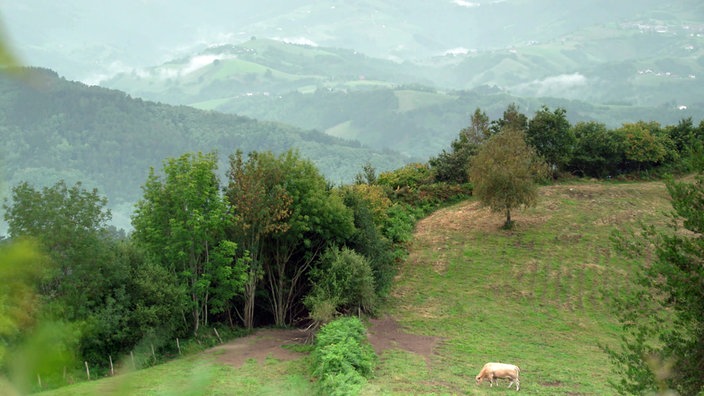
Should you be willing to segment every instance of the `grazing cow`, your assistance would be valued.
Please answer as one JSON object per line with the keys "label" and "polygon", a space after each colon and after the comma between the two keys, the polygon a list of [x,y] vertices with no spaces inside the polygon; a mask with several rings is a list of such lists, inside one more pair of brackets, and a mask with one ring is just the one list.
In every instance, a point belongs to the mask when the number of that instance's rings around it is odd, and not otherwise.
{"label": "grazing cow", "polygon": [[509,389],[515,382],[516,386],[516,390],[518,391],[520,387],[520,383],[519,378],[520,368],[516,365],[500,363],[488,363],[483,366],[480,372],[476,377],[477,385],[481,384],[484,379],[488,379],[490,382],[490,388],[494,384],[498,384],[498,379],[509,379]]}

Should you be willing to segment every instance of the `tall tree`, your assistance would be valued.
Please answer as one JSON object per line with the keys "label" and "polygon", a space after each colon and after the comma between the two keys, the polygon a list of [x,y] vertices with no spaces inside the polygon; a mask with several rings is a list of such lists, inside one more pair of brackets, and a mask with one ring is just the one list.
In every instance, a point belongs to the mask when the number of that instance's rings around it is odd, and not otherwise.
{"label": "tall tree", "polygon": [[350,209],[346,207],[338,195],[332,194],[327,182],[316,167],[308,160],[301,159],[298,153],[289,151],[277,158],[278,168],[284,173],[283,186],[291,201],[291,213],[286,219],[288,227],[285,231],[272,233],[268,238],[265,252],[267,258],[264,262],[265,277],[268,285],[270,302],[276,325],[288,325],[296,315],[295,309],[300,309],[304,290],[302,284],[311,267],[327,245],[334,244],[341,244],[351,236],[354,231],[353,215]]}
{"label": "tall tree", "polygon": [[254,326],[255,303],[258,286],[264,274],[264,250],[266,237],[274,233],[286,232],[290,227],[287,221],[291,214],[292,199],[284,187],[285,177],[283,169],[279,167],[273,154],[253,152],[248,155],[248,159],[244,162],[243,153],[239,151],[230,156],[230,167],[228,173],[228,183],[226,195],[235,215],[228,229],[229,237],[249,252],[251,261],[248,267],[244,287],[244,309],[240,316],[246,328],[250,329]]}
{"label": "tall tree", "polygon": [[602,177],[616,174],[624,159],[623,148],[619,137],[607,129],[603,123],[591,122],[579,122],[572,127],[572,132],[575,136],[576,142],[574,153],[568,165],[570,171],[583,176]]}
{"label": "tall tree", "polygon": [[474,193],[482,203],[496,212],[506,212],[505,228],[511,228],[513,224],[511,218],[511,210],[524,206],[534,206],[537,201],[537,180],[546,175],[547,169],[545,163],[526,142],[524,131],[508,127],[489,139],[472,159],[469,165],[470,180],[474,186]]}
{"label": "tall tree", "polygon": [[571,158],[576,140],[566,116],[566,110],[562,108],[557,108],[551,112],[548,107],[543,106],[528,123],[527,136],[527,140],[546,161],[550,165],[554,172],[564,170]]}
{"label": "tall tree", "polygon": [[161,265],[167,268],[176,275],[188,294],[184,302],[188,308],[192,332],[196,335],[201,325],[207,324],[211,297],[215,285],[216,269],[225,265],[233,269],[229,274],[234,277],[242,270],[232,248],[225,240],[225,228],[229,221],[228,207],[220,194],[219,183],[215,172],[217,168],[217,156],[213,153],[207,154],[197,153],[169,159],[164,162],[163,170],[164,176],[158,176],[152,168],[144,187],[144,197],[138,202],[133,218],[134,238]]}
{"label": "tall tree", "polygon": [[476,108],[470,119],[470,125],[462,130],[461,133],[465,135],[468,141],[479,146],[481,144],[491,136],[490,120],[486,113],[479,108]]}
{"label": "tall tree", "polygon": [[620,247],[639,263],[635,287],[616,300],[615,309],[624,330],[620,350],[608,348],[607,352],[620,371],[612,385],[621,394],[644,394],[668,387],[676,390],[683,395],[697,395],[704,391],[704,378],[701,374],[704,369],[704,266],[704,174],[700,172],[693,183],[670,180],[667,184],[668,191],[672,199],[673,211],[669,229],[646,228],[641,232],[617,238]]}
{"label": "tall tree", "polygon": [[[74,319],[86,316],[89,305],[99,302],[111,277],[107,275],[116,269],[111,266],[110,252],[106,242],[107,222],[111,217],[110,211],[104,208],[108,200],[101,196],[96,189],[88,191],[79,182],[70,187],[62,180],[53,185],[39,190],[26,182],[20,183],[12,189],[11,204],[7,201],[3,206],[10,235],[14,238],[25,237],[35,238],[46,252],[55,265],[56,271],[50,279],[42,285],[42,294],[53,297],[59,297],[65,302],[68,310],[65,314]],[[93,276],[97,272],[103,272],[103,276],[99,277]]]}
{"label": "tall tree", "polygon": [[[38,289],[44,301],[43,316],[48,319],[57,318],[62,321],[80,322],[79,345],[80,353],[84,359],[102,359],[106,353],[117,353],[130,349],[141,337],[140,331],[148,327],[131,327],[136,302],[128,292],[132,286],[131,270],[134,263],[122,256],[123,246],[115,234],[106,224],[110,217],[110,212],[104,209],[106,199],[100,196],[96,190],[89,191],[82,188],[80,182],[69,188],[64,181],[58,181],[55,185],[38,190],[27,183],[22,183],[13,188],[12,205],[5,205],[7,218],[12,238],[31,237],[37,241],[39,248],[45,251],[53,266],[42,269],[46,277]],[[147,309],[154,308],[152,304],[142,301],[142,306]]]}

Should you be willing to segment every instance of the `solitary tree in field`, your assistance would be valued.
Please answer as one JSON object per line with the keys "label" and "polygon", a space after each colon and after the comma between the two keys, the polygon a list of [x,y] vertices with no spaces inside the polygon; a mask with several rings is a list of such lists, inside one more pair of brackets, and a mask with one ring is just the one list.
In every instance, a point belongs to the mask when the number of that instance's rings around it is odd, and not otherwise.
{"label": "solitary tree in field", "polygon": [[490,138],[470,161],[469,168],[470,181],[474,186],[474,193],[484,205],[488,206],[495,212],[506,212],[506,220],[504,228],[508,229],[512,227],[511,210],[524,206],[534,206],[537,201],[537,188],[536,181],[547,174],[547,167],[542,158],[538,156],[533,148],[526,143],[524,132],[518,129],[506,128]]}

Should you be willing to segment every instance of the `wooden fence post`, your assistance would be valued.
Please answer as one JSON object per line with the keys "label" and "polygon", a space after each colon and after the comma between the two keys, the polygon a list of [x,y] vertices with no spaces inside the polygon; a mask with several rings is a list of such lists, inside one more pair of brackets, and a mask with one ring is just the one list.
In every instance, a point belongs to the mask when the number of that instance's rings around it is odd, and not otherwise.
{"label": "wooden fence post", "polygon": [[111,376],[114,376],[114,371],[113,362],[110,354],[109,356],[110,366]]}
{"label": "wooden fence post", "polygon": [[183,355],[182,354],[179,341],[178,336],[176,339],[177,348],[178,348],[179,355]]}
{"label": "wooden fence post", "polygon": [[89,366],[87,361],[84,361],[85,366],[86,370],[87,376],[88,381],[90,381],[90,375]]}

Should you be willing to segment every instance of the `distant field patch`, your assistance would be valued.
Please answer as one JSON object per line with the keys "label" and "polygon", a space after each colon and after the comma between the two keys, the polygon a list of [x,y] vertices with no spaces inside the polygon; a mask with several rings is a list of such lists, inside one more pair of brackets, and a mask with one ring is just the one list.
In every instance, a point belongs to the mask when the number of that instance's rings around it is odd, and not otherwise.
{"label": "distant field patch", "polygon": [[325,132],[329,135],[345,139],[349,139],[354,140],[359,138],[360,134],[358,130],[353,127],[351,121],[347,121],[328,128]]}
{"label": "distant field patch", "polygon": [[429,106],[440,105],[453,101],[455,98],[450,96],[433,92],[427,92],[411,90],[396,90],[394,93],[398,100],[398,112],[406,112]]}

